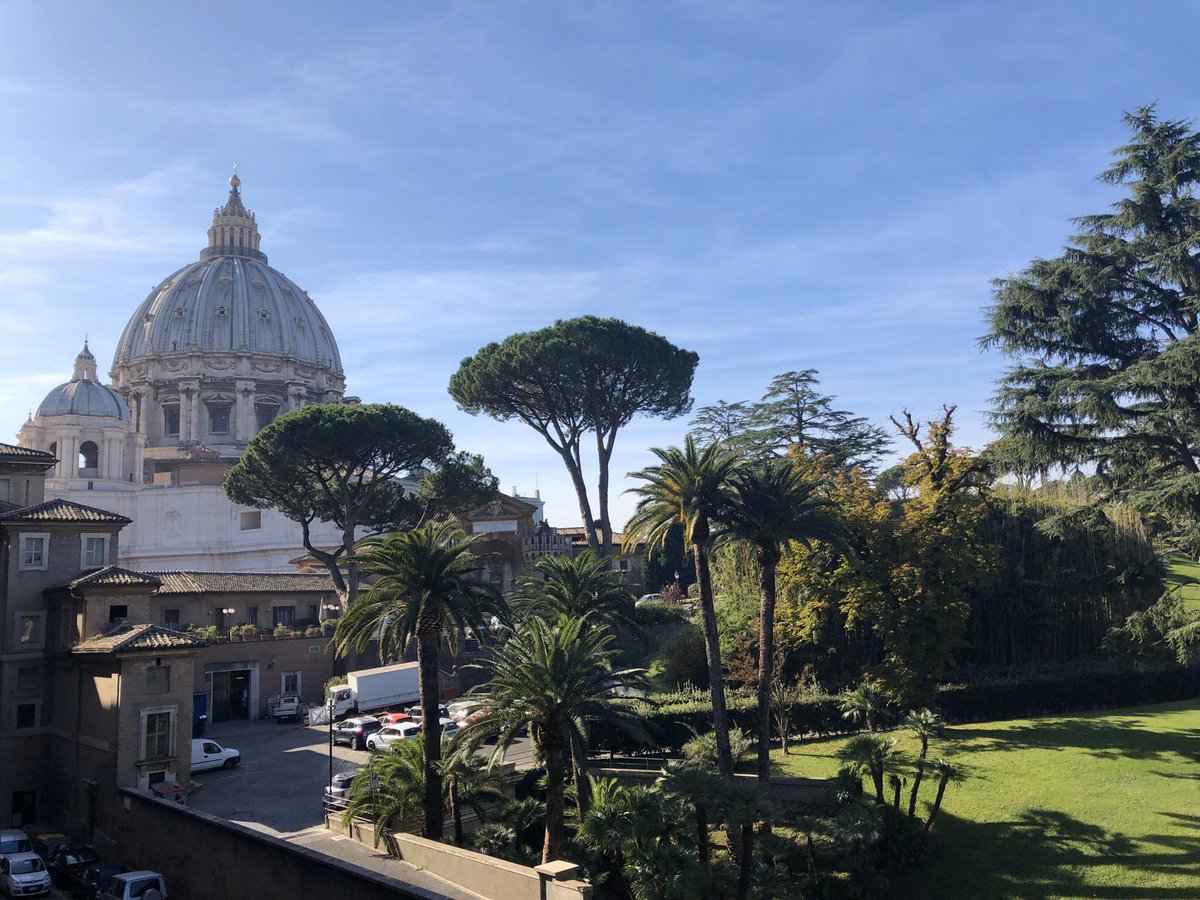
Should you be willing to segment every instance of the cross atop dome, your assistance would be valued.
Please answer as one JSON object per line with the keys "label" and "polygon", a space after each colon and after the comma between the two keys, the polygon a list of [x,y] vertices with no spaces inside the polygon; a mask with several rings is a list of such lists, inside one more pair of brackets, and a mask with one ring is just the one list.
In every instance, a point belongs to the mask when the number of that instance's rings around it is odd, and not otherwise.
{"label": "cross atop dome", "polygon": [[230,190],[226,204],[214,211],[213,223],[208,232],[208,247],[201,252],[201,261],[216,256],[237,256],[266,261],[266,256],[259,251],[260,238],[254,213],[245,208],[240,193],[241,180],[237,174],[237,163],[229,180]]}

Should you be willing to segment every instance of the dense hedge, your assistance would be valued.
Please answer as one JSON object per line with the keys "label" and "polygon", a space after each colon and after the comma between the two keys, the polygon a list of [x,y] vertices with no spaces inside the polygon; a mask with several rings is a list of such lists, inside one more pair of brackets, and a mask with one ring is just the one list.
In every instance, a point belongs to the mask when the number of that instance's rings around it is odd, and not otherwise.
{"label": "dense hedge", "polygon": [[[1064,674],[1006,678],[940,687],[937,706],[950,724],[1003,720],[1037,715],[1160,703],[1200,697],[1200,668],[1171,668],[1158,670],[1134,671],[1115,669],[1090,670]],[[649,748],[628,735],[608,728],[593,737],[593,750],[626,754],[676,752],[695,734],[708,732],[712,726],[711,703],[707,692],[692,691],[658,695],[630,702],[654,742]],[[843,719],[836,697],[819,696],[792,706],[792,734],[821,736],[849,732],[856,728]],[[757,706],[753,695],[731,691],[726,698],[732,724],[751,734],[756,730]]]}
{"label": "dense hedge", "polygon": [[1200,698],[1200,668],[1171,668],[1144,671],[1113,669],[1095,669],[1057,675],[1016,677],[956,685],[944,685],[939,689],[938,706],[949,723],[981,722],[1025,717],[1035,715],[1143,705]]}

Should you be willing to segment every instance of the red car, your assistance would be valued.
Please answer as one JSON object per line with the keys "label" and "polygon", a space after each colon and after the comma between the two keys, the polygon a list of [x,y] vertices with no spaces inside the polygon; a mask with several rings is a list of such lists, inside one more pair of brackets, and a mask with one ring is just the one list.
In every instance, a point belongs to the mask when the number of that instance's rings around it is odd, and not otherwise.
{"label": "red car", "polygon": [[387,712],[377,716],[378,721],[384,726],[399,724],[399,723],[412,721],[412,716],[404,712]]}

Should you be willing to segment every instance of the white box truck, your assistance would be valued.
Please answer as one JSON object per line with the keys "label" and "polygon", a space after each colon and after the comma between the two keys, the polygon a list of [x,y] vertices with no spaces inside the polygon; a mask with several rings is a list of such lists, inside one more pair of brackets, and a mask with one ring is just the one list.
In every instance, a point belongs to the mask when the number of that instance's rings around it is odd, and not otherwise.
{"label": "white box truck", "polygon": [[333,700],[335,717],[342,717],[352,713],[366,714],[372,711],[405,706],[419,700],[419,674],[416,662],[410,662],[347,673],[346,683],[330,686],[330,695]]}

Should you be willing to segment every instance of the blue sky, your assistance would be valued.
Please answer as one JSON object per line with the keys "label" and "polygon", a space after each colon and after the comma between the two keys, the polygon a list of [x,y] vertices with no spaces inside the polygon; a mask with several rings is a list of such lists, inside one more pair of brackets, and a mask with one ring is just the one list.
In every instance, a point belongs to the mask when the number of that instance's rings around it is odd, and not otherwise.
{"label": "blue sky", "polygon": [[[484,453],[505,490],[540,488],[554,524],[577,524],[579,512],[561,462],[532,431],[459,413],[444,388],[461,359],[491,340],[584,313],[620,316],[700,353],[695,404],[757,398],[775,373],[812,367],[839,405],[882,424],[906,407],[923,419],[956,402],[961,442],[978,447],[989,439],[984,412],[1004,358],[977,350],[993,279],[1060,250],[1073,216],[1099,211],[1117,195],[1094,179],[1125,136],[1121,112],[1157,100],[1165,117],[1198,118],[1194,47],[1200,7],[1178,2],[977,3],[555,2],[206,3],[200,4],[10,1],[0,10],[0,440],[12,440],[31,407],[68,375],[85,331],[104,371],[124,323],[154,284],[197,255],[235,159],[270,262],[312,293],[339,341],[351,394],[404,405],[447,422],[461,447]],[[619,438],[613,469],[617,475],[650,463],[646,447],[681,442],[685,422],[636,422]],[[633,503],[617,498],[614,518],[622,522]]]}

